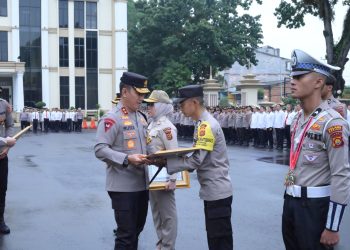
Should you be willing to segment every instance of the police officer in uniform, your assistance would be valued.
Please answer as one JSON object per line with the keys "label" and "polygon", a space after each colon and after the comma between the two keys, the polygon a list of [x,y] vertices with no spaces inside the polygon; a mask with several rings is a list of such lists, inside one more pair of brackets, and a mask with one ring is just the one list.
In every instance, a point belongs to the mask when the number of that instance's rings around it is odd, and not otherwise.
{"label": "police officer in uniform", "polygon": [[[10,229],[5,223],[4,217],[5,205],[5,200],[7,188],[8,178],[8,159],[7,155],[9,150],[15,143],[16,139],[12,138],[13,132],[13,126],[14,124],[12,116],[12,109],[8,103],[8,102],[3,99],[0,99],[0,234],[10,234]],[[0,94],[2,90],[0,87]]]}
{"label": "police officer in uniform", "polygon": [[[145,101],[148,105],[148,111],[151,121],[148,127],[147,148],[147,153],[151,154],[161,150],[169,150],[178,148],[177,135],[177,129],[172,123],[169,118],[173,112],[173,107],[172,102],[166,92],[159,90],[154,90],[149,97]],[[175,198],[175,193],[177,174],[168,175],[165,190],[154,190],[150,191],[150,201],[154,224],[158,238],[158,241],[156,245],[158,250],[174,250],[177,234],[177,216]]]}
{"label": "police officer in uniform", "polygon": [[334,97],[333,92],[334,85],[335,81],[328,81],[322,91],[322,99],[327,101],[330,107],[334,109],[345,119],[347,119],[347,110],[346,105],[342,103],[337,99]]}
{"label": "police officer in uniform", "polygon": [[349,127],[346,121],[321,98],[321,92],[327,82],[335,80],[330,71],[339,69],[339,68],[320,62],[301,50],[294,50],[292,54],[292,75],[291,85],[292,97],[297,98],[301,101],[302,110],[295,117],[291,125],[291,133],[290,168],[285,180],[286,188],[282,219],[282,227],[283,239],[287,250],[311,249],[310,250],[332,249],[340,241],[338,232],[344,210],[350,194],[350,169],[348,159],[348,145]]}
{"label": "police officer in uniform", "polygon": [[231,219],[232,186],[229,174],[229,163],[225,139],[222,129],[216,119],[204,108],[203,93],[203,88],[198,85],[190,85],[179,89],[179,101],[183,112],[185,116],[189,116],[197,122],[194,134],[194,146],[201,149],[185,157],[173,157],[167,158],[167,165],[168,173],[171,174],[185,170],[197,170],[198,180],[201,186],[200,191],[200,198],[204,201],[205,219],[207,234],[208,245],[210,250],[233,249],[233,243]]}
{"label": "police officer in uniform", "polygon": [[145,96],[149,91],[147,87],[147,78],[141,75],[130,72],[124,72],[121,78],[120,88],[121,98],[120,102],[109,112],[100,119],[97,130],[97,142],[94,148],[96,157],[107,164],[106,175],[107,173],[106,188],[111,199],[117,226],[115,245],[115,250],[124,249],[137,249],[138,245],[138,238],[145,224],[148,207],[148,176],[147,169],[142,165],[151,163],[146,158],[146,143],[147,123],[138,110]]}

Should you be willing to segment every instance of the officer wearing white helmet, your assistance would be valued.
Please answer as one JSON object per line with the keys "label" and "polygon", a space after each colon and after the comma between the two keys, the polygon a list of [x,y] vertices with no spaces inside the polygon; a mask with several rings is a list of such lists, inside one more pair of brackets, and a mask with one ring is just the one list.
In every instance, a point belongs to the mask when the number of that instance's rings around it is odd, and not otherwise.
{"label": "officer wearing white helmet", "polygon": [[291,87],[292,97],[299,99],[302,109],[295,117],[291,125],[291,135],[290,166],[285,181],[286,188],[282,219],[282,227],[283,239],[287,250],[306,249],[332,249],[339,241],[339,229],[344,211],[349,198],[350,190],[350,170],[348,158],[348,148],[349,124],[321,98],[321,93],[331,75],[330,71],[336,67],[320,62],[301,50],[294,50],[292,54],[292,74]]}

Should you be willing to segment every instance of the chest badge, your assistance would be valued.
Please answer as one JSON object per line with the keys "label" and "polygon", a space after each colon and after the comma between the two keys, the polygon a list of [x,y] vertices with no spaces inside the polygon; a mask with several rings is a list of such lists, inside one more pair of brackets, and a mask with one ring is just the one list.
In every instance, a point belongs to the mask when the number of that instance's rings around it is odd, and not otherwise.
{"label": "chest badge", "polygon": [[310,162],[311,162],[315,161],[318,157],[317,155],[305,155],[305,158]]}

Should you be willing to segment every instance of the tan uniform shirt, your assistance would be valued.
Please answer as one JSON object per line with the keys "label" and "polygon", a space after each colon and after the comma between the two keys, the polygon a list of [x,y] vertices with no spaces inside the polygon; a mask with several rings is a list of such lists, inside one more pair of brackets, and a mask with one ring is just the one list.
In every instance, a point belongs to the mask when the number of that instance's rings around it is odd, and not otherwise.
{"label": "tan uniform shirt", "polygon": [[10,106],[6,100],[0,98],[0,147],[2,147],[6,145],[6,141],[5,138],[9,136],[11,136],[10,137],[14,135],[14,127],[13,129],[14,123],[12,115],[12,110]]}
{"label": "tan uniform shirt", "polygon": [[[163,116],[157,121],[153,121],[149,124],[148,128],[147,147],[147,154],[151,154],[161,150],[167,150],[174,149],[178,148],[177,134],[177,130],[176,128],[167,117]],[[177,174],[173,174],[172,176],[169,176],[169,179],[176,179]]]}
{"label": "tan uniform shirt", "polygon": [[197,169],[198,180],[201,186],[199,195],[201,199],[209,201],[223,199],[232,195],[232,186],[229,174],[229,161],[228,159],[225,138],[222,130],[216,119],[206,111],[204,111],[199,119],[195,130],[194,139],[195,146],[201,148],[201,149],[189,156],[183,157],[173,157],[167,159],[167,163],[168,173],[170,174],[186,170],[193,170]]}
{"label": "tan uniform shirt", "polygon": [[252,117],[252,113],[253,112],[249,111],[247,113],[246,111],[243,121],[243,127],[248,129],[249,127],[250,129],[250,125]]}
{"label": "tan uniform shirt", "polygon": [[229,126],[228,120],[229,118],[229,113],[225,112],[222,114],[221,127],[224,128],[228,128]]}
{"label": "tan uniform shirt", "polygon": [[240,112],[236,114],[236,123],[235,121],[236,128],[242,128],[243,126],[243,116],[244,114]]}
{"label": "tan uniform shirt", "polygon": [[[348,146],[349,128],[347,123],[339,114],[329,107],[327,103],[323,102],[319,107],[322,111],[326,110],[326,115],[321,117],[316,117],[316,121],[307,132],[302,147],[295,169],[295,184],[300,186],[311,187],[316,187],[320,186],[331,185],[331,201],[341,204],[346,204],[350,193],[350,170],[348,158]],[[308,119],[304,119],[303,112],[296,114],[291,126],[291,133],[296,130],[294,138],[294,148],[296,148],[298,139],[306,126]],[[297,119],[299,123],[295,126]]]}
{"label": "tan uniform shirt", "polygon": [[125,192],[133,192],[145,190],[148,188],[148,178],[147,169],[143,166],[135,166],[130,164],[126,167],[122,166],[127,155],[134,154],[146,154],[146,149],[147,123],[143,116],[138,112],[129,112],[122,106],[122,102],[119,102],[117,106],[100,119],[97,129],[97,142],[94,148],[96,157],[107,164],[106,175],[106,191]]}
{"label": "tan uniform shirt", "polygon": [[347,110],[346,105],[342,103],[332,95],[327,101],[330,107],[337,111],[344,119],[347,119]]}

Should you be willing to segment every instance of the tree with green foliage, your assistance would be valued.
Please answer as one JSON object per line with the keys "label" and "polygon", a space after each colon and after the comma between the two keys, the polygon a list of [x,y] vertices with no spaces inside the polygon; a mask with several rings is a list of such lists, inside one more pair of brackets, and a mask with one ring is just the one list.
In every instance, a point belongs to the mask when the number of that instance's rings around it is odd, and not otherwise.
{"label": "tree with green foliage", "polygon": [[337,80],[334,90],[344,89],[345,82],[342,76],[345,65],[348,61],[347,57],[350,49],[350,0],[343,0],[342,3],[347,10],[346,16],[344,18],[343,29],[342,34],[339,40],[335,41],[333,34],[332,22],[335,16],[334,7],[339,1],[335,0],[282,0],[278,8],[276,8],[275,13],[278,19],[278,27],[284,25],[288,28],[299,28],[306,25],[304,19],[306,15],[312,15],[320,18],[324,25],[324,29],[323,33],[326,45],[326,59],[329,64],[341,67],[341,70],[334,72]]}
{"label": "tree with green foliage", "polygon": [[216,73],[217,72],[231,66],[236,61],[243,65],[256,64],[255,51],[262,38],[261,26],[259,22],[259,16],[254,17],[247,14],[239,15],[237,11],[238,6],[248,10],[252,2],[251,0],[228,1],[220,0],[180,0],[140,0],[138,1],[129,1],[129,52],[129,69],[148,76],[152,87],[161,88],[171,94],[178,88],[188,83],[200,83],[209,77],[209,69],[211,65]]}
{"label": "tree with green foliage", "polygon": [[294,106],[300,102],[296,99],[292,97],[284,97],[283,96],[282,101],[285,105],[290,104]]}
{"label": "tree with green foliage", "polygon": [[226,97],[222,97],[219,102],[219,107],[223,108],[225,107],[229,107],[230,105],[228,98],[229,97],[224,96]]}
{"label": "tree with green foliage", "polygon": [[40,102],[36,102],[35,105],[36,108],[41,109],[45,107],[46,105],[46,103],[42,101],[38,101]]}

